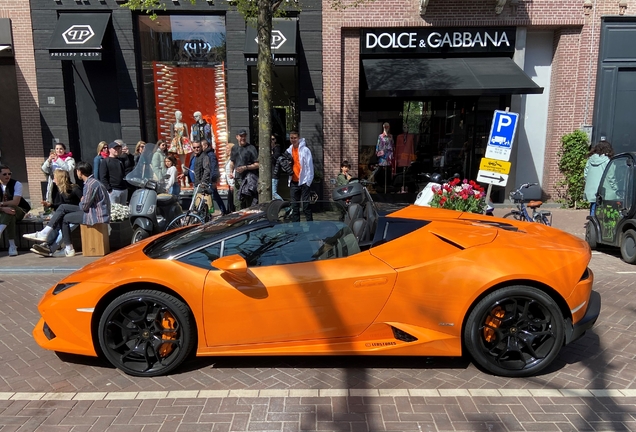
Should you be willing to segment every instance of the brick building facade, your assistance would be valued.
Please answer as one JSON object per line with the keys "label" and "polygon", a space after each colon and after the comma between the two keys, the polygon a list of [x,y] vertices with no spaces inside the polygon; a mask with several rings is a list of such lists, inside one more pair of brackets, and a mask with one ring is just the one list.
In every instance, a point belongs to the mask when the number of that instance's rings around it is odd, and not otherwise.
{"label": "brick building facade", "polygon": [[[599,46],[603,27],[614,18],[628,26],[633,26],[636,12],[636,0],[569,0],[565,1],[539,0],[528,1],[522,0],[388,0],[367,2],[356,8],[334,11],[325,0],[323,9],[325,164],[326,172],[337,173],[341,159],[349,159],[354,167],[364,171],[366,162],[361,160],[365,146],[375,145],[375,136],[365,131],[365,118],[369,118],[371,128],[376,125],[375,133],[380,134],[382,121],[396,115],[395,109],[373,108],[370,118],[367,105],[375,99],[364,96],[372,88],[365,88],[371,71],[365,71],[362,34],[369,29],[416,31],[423,28],[432,29],[502,28],[508,26],[516,28],[516,45],[511,58],[528,75],[544,89],[541,95],[512,94],[501,100],[497,109],[504,109],[509,103],[512,112],[521,112],[522,123],[511,155],[512,168],[507,188],[534,180],[541,185],[543,198],[558,199],[557,183],[560,179],[557,154],[562,136],[586,125],[595,141],[604,136],[606,127],[595,123],[595,89],[599,64]],[[471,172],[473,179],[481,154],[471,142],[473,170],[468,170],[464,159],[465,173]],[[428,98],[432,100],[457,97],[453,94]],[[396,56],[395,65],[406,64]],[[393,103],[390,96],[381,101]],[[621,137],[614,137],[620,148]],[[417,98],[402,97],[404,101]],[[503,187],[498,195],[504,197]],[[465,115],[463,108],[457,114]],[[604,108],[597,103],[597,110]],[[436,145],[429,140],[427,145]]]}
{"label": "brick building facade", "polygon": [[10,165],[15,178],[25,183],[39,184],[43,177],[40,167],[43,161],[42,144],[36,74],[33,46],[33,37],[29,2],[20,0],[3,0],[0,4],[0,19],[10,26],[12,37],[12,52],[5,57],[0,58],[0,77],[3,99],[3,103],[0,109],[0,150],[2,154],[2,163]]}

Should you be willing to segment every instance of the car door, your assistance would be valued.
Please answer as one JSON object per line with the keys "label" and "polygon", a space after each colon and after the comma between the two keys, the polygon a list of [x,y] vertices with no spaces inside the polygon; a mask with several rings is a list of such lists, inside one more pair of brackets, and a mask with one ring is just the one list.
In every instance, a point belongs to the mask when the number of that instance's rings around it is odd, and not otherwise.
{"label": "car door", "polygon": [[595,214],[599,222],[600,227],[601,241],[605,243],[616,243],[617,228],[620,224],[621,220],[629,213],[633,203],[633,195],[634,191],[633,178],[633,169],[634,161],[630,154],[624,154],[611,159],[606,168],[602,177],[597,194],[597,206]]}
{"label": "car door", "polygon": [[239,254],[248,261],[248,272],[240,281],[219,270],[210,271],[205,283],[204,306],[206,341],[209,346],[270,343],[358,336],[373,322],[387,301],[396,280],[396,271],[368,252],[361,252],[350,229],[342,223],[316,221],[312,222],[277,224],[226,239],[223,243],[223,256]]}

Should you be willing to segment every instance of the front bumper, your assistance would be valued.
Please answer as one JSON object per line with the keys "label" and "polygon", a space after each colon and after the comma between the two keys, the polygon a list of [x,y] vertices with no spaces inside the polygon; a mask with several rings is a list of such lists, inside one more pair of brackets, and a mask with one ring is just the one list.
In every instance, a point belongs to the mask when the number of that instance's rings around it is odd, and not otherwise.
{"label": "front bumper", "polygon": [[578,339],[584,335],[586,331],[593,327],[597,320],[600,313],[601,305],[601,297],[599,293],[595,291],[591,291],[588,306],[584,316],[577,323],[572,326],[571,331],[566,337],[566,344],[570,343]]}

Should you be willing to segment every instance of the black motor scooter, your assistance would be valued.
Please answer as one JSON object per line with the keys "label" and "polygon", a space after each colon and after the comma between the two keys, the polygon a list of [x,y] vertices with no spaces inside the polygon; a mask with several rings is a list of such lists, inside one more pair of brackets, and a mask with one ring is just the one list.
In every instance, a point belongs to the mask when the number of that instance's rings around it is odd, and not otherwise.
{"label": "black motor scooter", "polygon": [[[183,213],[177,197],[165,192],[164,182],[161,173],[155,173],[152,166],[152,160],[154,155],[155,145],[147,143],[134,169],[125,178],[128,183],[138,188],[132,195],[129,203],[130,215],[129,219],[133,229],[131,243],[135,243],[155,234],[165,231],[170,222]],[[161,154],[161,165],[165,159]]]}

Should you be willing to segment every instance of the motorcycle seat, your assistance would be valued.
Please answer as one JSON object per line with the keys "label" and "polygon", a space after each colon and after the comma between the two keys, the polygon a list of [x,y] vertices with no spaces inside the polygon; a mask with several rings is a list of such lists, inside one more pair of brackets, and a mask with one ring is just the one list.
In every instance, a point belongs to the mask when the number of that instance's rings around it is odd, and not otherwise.
{"label": "motorcycle seat", "polygon": [[177,197],[171,194],[160,194],[158,195],[157,196],[157,204],[160,206],[164,206],[171,205],[177,202]]}

